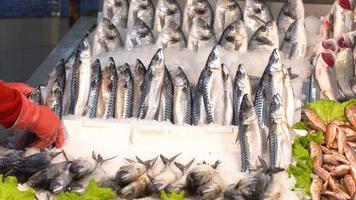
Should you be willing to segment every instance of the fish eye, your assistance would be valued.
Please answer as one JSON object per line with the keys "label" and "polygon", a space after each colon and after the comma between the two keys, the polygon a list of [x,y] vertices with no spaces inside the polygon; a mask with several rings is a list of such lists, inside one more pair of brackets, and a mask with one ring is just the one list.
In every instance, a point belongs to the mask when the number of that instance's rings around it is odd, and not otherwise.
{"label": "fish eye", "polygon": [[235,40],[233,36],[228,36],[224,38],[226,39],[225,40],[229,42],[234,42],[234,40]]}
{"label": "fish eye", "polygon": [[259,14],[263,13],[262,12],[261,8],[255,8],[254,11],[255,13]]}

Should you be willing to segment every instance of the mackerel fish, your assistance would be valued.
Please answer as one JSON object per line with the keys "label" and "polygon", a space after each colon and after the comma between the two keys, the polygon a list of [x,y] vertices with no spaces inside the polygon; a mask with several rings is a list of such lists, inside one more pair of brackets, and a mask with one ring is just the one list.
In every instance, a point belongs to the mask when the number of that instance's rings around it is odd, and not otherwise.
{"label": "mackerel fish", "polygon": [[175,23],[180,27],[182,26],[182,21],[183,15],[180,7],[177,1],[175,0],[158,0],[156,7],[155,16],[154,26],[154,30],[161,32],[164,26],[170,22],[174,22]]}
{"label": "mackerel fish", "polygon": [[126,38],[125,47],[130,50],[134,48],[141,47],[148,45],[154,44],[155,43],[155,39],[153,34],[149,26],[146,25],[144,21],[139,18],[136,18],[131,28],[130,30],[129,28]]}
{"label": "mackerel fish", "polygon": [[156,44],[159,48],[171,48],[169,47],[178,48],[185,48],[187,44],[186,40],[183,33],[178,25],[173,21],[169,21],[171,22],[166,23],[162,30],[161,31],[157,39]]}
{"label": "mackerel fish", "polygon": [[226,27],[226,28],[222,34],[218,43],[220,46],[224,47],[225,50],[234,50],[243,53],[247,51],[248,41],[248,37],[247,35],[245,26],[242,20],[236,20]]}
{"label": "mackerel fish", "polygon": [[99,94],[100,90],[101,80],[102,79],[101,74],[101,65],[99,60],[96,60],[92,65],[92,75],[91,79],[90,92],[88,102],[88,106],[85,115],[92,119],[96,117],[98,101]]}
{"label": "mackerel fish", "polygon": [[243,14],[241,9],[237,1],[238,0],[218,0],[216,4],[216,6],[214,18],[214,30],[217,37],[218,38],[220,38],[224,30],[232,23],[237,20],[241,20],[241,22],[243,18]]}
{"label": "mackerel fish", "polygon": [[178,67],[178,70],[175,77],[174,86],[174,93],[173,110],[173,114],[174,124],[192,124],[192,112],[193,96],[193,92],[191,86],[187,77],[182,68]]}
{"label": "mackerel fish", "polygon": [[136,59],[136,63],[133,72],[133,80],[134,84],[133,97],[133,117],[138,118],[139,114],[140,103],[140,99],[143,87],[143,83],[146,72],[146,69],[142,62],[138,59]]}
{"label": "mackerel fish", "polygon": [[189,35],[191,27],[192,27],[194,19],[199,18],[200,18],[204,21],[211,27],[213,26],[214,14],[213,10],[209,2],[210,1],[202,0],[188,0],[185,7],[183,17],[183,32],[187,35],[185,36]]}
{"label": "mackerel fish", "polygon": [[217,43],[214,32],[212,29],[202,18],[199,17],[194,19],[190,29],[189,36],[188,34],[187,48],[191,50],[198,51],[199,48],[204,47],[211,47],[215,45]]}
{"label": "mackerel fish", "polygon": [[134,84],[132,76],[130,69],[130,67],[126,62],[125,64],[119,67],[118,70],[118,77],[116,94],[115,111],[115,118],[121,119],[126,118],[131,118],[132,116],[133,102],[133,94]]}
{"label": "mackerel fish", "polygon": [[109,19],[114,25],[117,29],[122,28],[122,29],[127,28],[128,13],[129,7],[129,2],[126,0],[104,0],[103,5],[103,17]]}
{"label": "mackerel fish", "polygon": [[134,24],[137,18],[141,19],[150,29],[153,29],[154,23],[155,12],[155,8],[151,0],[130,0],[129,7],[128,20],[127,24],[128,28],[131,28]]}

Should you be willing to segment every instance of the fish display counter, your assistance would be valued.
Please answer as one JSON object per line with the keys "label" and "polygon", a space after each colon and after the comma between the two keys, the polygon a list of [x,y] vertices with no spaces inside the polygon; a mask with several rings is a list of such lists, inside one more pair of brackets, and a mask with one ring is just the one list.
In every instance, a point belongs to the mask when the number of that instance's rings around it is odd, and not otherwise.
{"label": "fish display counter", "polygon": [[[48,167],[31,173],[24,182],[42,193],[64,196],[74,191],[83,195],[90,178],[94,178],[100,186],[112,188],[113,197],[126,199],[155,198],[176,195],[178,199],[255,199],[355,199],[355,156],[354,81],[355,76],[353,52],[354,40],[353,16],[354,2],[347,0],[337,0],[334,5],[304,5],[301,0],[289,1],[282,3],[249,0],[242,2],[231,0],[204,1],[200,0],[183,1],[161,0],[154,2],[147,0],[105,0],[98,18],[81,18],[27,82],[37,87],[29,97],[32,102],[46,106],[54,111],[63,121],[67,134],[67,139],[63,149],[63,156],[49,152],[44,153]],[[16,156],[18,163],[27,163],[28,156]],[[18,171],[23,172],[22,165],[16,165]],[[324,98],[330,99],[309,103]]]}

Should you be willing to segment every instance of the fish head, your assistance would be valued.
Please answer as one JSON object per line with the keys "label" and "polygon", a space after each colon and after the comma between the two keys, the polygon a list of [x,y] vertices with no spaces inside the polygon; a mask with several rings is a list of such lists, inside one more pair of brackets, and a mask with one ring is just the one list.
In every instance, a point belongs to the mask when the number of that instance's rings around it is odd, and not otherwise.
{"label": "fish head", "polygon": [[175,77],[175,86],[181,87],[186,86],[189,84],[187,79],[186,75],[181,67],[178,67],[178,70]]}
{"label": "fish head", "polygon": [[255,115],[254,105],[251,98],[249,94],[245,94],[241,102],[240,109],[240,117],[239,115],[240,120],[245,119],[247,120],[256,116]]}
{"label": "fish head", "polygon": [[65,190],[65,188],[63,184],[59,182],[51,182],[50,189],[50,191],[54,194],[58,194],[63,191]]}
{"label": "fish head", "polygon": [[224,81],[225,82],[229,80],[231,80],[231,78],[229,70],[225,64],[220,65],[222,66],[223,79]]}
{"label": "fish head", "polygon": [[96,59],[92,65],[92,68],[93,74],[97,74],[101,72],[101,64],[99,59]]}
{"label": "fish head", "polygon": [[91,56],[91,47],[90,43],[89,38],[85,37],[81,42],[79,45],[78,49],[79,57],[80,59],[85,58],[90,58]]}
{"label": "fish head", "polygon": [[272,101],[270,106],[271,118],[274,119],[279,119],[285,117],[285,112],[283,106],[283,102],[281,97],[280,94],[277,94],[272,97]]}
{"label": "fish head", "polygon": [[221,69],[221,62],[219,54],[218,46],[214,46],[209,55],[207,60],[206,67],[208,67],[210,69]]}
{"label": "fish head", "polygon": [[144,38],[150,34],[151,32],[150,28],[147,25],[144,21],[137,17],[136,18],[133,25],[133,30],[137,33],[138,37],[143,38]]}
{"label": "fish head", "polygon": [[175,1],[177,0],[166,0],[165,8],[163,9],[166,9],[166,13],[169,17],[170,16],[177,14],[180,10],[180,8],[177,2]]}
{"label": "fish head", "polygon": [[324,66],[329,68],[333,68],[335,65],[335,57],[334,53],[330,50],[325,50],[320,54],[320,58],[319,58],[323,65]]}
{"label": "fish head", "polygon": [[135,69],[134,71],[136,75],[140,76],[140,77],[145,75],[146,71],[144,64],[140,61],[142,60],[136,59]]}
{"label": "fish head", "polygon": [[106,38],[110,39],[115,38],[119,35],[119,32],[113,23],[108,19],[104,17],[100,25],[98,26],[101,27],[102,27],[103,34]]}
{"label": "fish head", "polygon": [[336,52],[338,44],[338,42],[336,42],[336,40],[332,38],[324,40],[323,40],[321,44],[324,49],[329,49],[334,52]]}
{"label": "fish head", "polygon": [[180,33],[180,29],[179,25],[174,21],[172,20],[170,21],[168,22],[170,23],[166,23],[164,29],[169,30],[174,32],[178,32],[179,31]]}
{"label": "fish head", "polygon": [[123,65],[118,68],[118,73],[119,77],[122,76],[122,77],[126,77],[126,76],[130,71],[130,67],[128,63],[124,63]]}
{"label": "fish head", "polygon": [[248,76],[248,73],[246,69],[243,64],[239,64],[237,69],[236,76],[237,77],[240,79],[244,78],[244,77]]}
{"label": "fish head", "polygon": [[149,67],[152,71],[154,73],[160,73],[164,72],[166,66],[165,63],[165,56],[163,50],[160,48],[155,54],[152,59],[150,63]]}
{"label": "fish head", "polygon": [[343,9],[348,10],[353,10],[355,6],[354,0],[338,0],[339,7],[340,5]]}
{"label": "fish head", "polygon": [[271,54],[269,58],[269,61],[268,65],[270,69],[270,71],[280,71],[282,67],[280,54],[278,50],[279,49],[274,49]]}
{"label": "fish head", "polygon": [[212,32],[211,27],[200,17],[198,17],[193,19],[193,23],[191,29],[190,34],[197,38],[198,38],[201,40],[210,40],[212,36]]}

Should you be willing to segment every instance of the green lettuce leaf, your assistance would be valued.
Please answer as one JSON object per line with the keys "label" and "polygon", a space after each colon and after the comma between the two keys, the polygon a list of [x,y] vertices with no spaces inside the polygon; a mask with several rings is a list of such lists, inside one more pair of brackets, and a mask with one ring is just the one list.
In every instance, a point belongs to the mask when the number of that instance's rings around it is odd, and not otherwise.
{"label": "green lettuce leaf", "polygon": [[91,179],[84,193],[81,196],[79,193],[75,192],[63,192],[58,195],[57,200],[109,200],[114,199],[118,196],[109,188],[104,188],[98,187],[98,186],[94,179]]}
{"label": "green lettuce leaf", "polygon": [[163,190],[160,191],[160,196],[162,200],[184,200],[185,196],[185,192],[180,192],[179,194],[175,193],[177,192],[167,193]]}
{"label": "green lettuce leaf", "polygon": [[299,122],[295,124],[294,124],[292,128],[292,129],[301,130],[307,130],[308,129],[307,125],[303,122]]}
{"label": "green lettuce leaf", "polygon": [[342,103],[341,103],[331,100],[321,100],[316,102],[310,103],[307,104],[307,107],[313,110],[319,115],[321,119],[327,122],[329,122],[333,120],[339,120],[346,121],[346,118],[344,114],[345,107],[356,104],[356,99],[355,99]]}
{"label": "green lettuce leaf", "polygon": [[33,200],[35,197],[35,192],[31,187],[29,190],[25,191],[19,191],[17,187],[18,187],[18,182],[16,177],[11,176],[7,177],[4,180],[3,175],[0,175],[0,199],[9,200]]}

